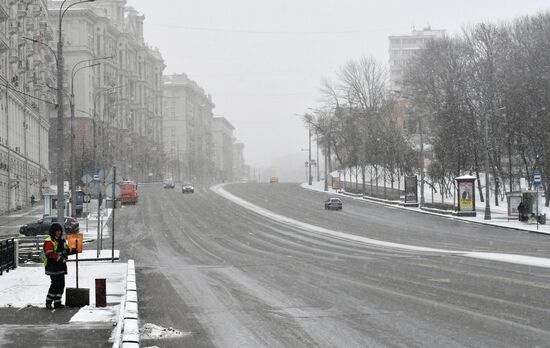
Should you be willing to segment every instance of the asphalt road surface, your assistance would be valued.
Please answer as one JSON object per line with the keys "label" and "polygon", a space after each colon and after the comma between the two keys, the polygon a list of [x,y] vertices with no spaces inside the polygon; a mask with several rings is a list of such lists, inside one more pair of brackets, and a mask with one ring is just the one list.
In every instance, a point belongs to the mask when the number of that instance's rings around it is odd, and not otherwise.
{"label": "asphalt road surface", "polygon": [[43,205],[36,205],[35,207],[23,210],[12,212],[10,214],[2,215],[0,217],[0,239],[5,239],[20,236],[19,232],[19,228],[24,224],[33,223],[39,220],[43,215]]}
{"label": "asphalt road surface", "polygon": [[[161,185],[140,185],[140,203],[135,206],[126,206],[117,213],[117,245],[122,251],[122,258],[133,258],[136,262],[141,325],[150,323],[182,331],[183,337],[142,340],[142,346],[177,347],[539,347],[550,346],[550,269],[468,258],[459,255],[412,251],[363,244],[320,234],[265,217],[231,202],[206,187],[197,187],[194,194],[182,194],[180,190],[163,189]],[[325,211],[322,204],[327,194],[301,189],[297,184],[236,184],[225,186],[225,190],[275,213],[332,230],[390,242],[452,250],[497,252],[546,257],[550,255],[550,236],[472,224],[345,199],[343,211]]]}

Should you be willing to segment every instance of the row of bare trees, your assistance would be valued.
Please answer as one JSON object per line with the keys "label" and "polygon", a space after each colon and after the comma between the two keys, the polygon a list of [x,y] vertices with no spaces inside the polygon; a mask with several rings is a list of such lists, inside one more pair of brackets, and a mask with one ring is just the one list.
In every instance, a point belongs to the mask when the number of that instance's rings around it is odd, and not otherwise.
{"label": "row of bare trees", "polygon": [[[339,70],[334,81],[324,80],[322,87],[323,107],[313,116],[307,116],[305,121],[314,127],[329,158],[334,158],[343,167],[362,171],[362,190],[365,191],[365,170],[374,168],[374,178],[378,179],[380,171],[390,176],[393,184],[393,175],[418,174],[420,159],[403,127],[402,118],[412,112],[414,117],[422,120],[433,154],[426,181],[441,188],[449,187],[457,175],[472,174],[480,178],[488,169],[492,188],[497,194],[519,188],[519,177],[531,178],[534,171],[540,171],[546,179],[550,173],[550,53],[550,13],[541,13],[534,16],[521,17],[511,22],[498,24],[483,23],[464,29],[461,35],[432,40],[409,61],[405,74],[404,85],[399,96],[389,91],[386,72],[383,65],[371,58],[350,61]],[[550,197],[549,186],[543,184],[548,203]]]}
{"label": "row of bare trees", "polygon": [[[482,23],[466,29],[459,36],[431,41],[426,48],[413,58],[406,74],[405,91],[406,97],[421,110],[430,127],[434,152],[434,158],[429,170],[430,177],[435,181],[446,182],[463,173],[479,174],[488,170],[497,203],[498,193],[519,188],[519,177],[532,178],[533,172],[540,171],[546,178],[550,173],[550,41],[550,13],[542,13],[534,16],[519,18],[511,22],[497,25]],[[548,185],[543,188],[548,191]]]}
{"label": "row of bare trees", "polygon": [[[372,194],[374,185],[379,186],[379,181],[390,182],[392,190],[395,182],[399,182],[399,176],[412,173],[418,165],[418,157],[405,137],[398,110],[400,104],[391,95],[387,86],[387,74],[382,64],[370,57],[365,57],[358,60],[349,61],[338,72],[335,81],[325,80],[322,87],[323,107],[312,116],[307,114],[304,122],[313,126],[325,153],[330,158],[335,158],[345,174],[355,176],[351,178],[344,178],[344,181],[355,181],[356,190],[366,193],[368,184]],[[370,183],[366,182],[366,176],[370,176]],[[357,181],[361,178],[360,189]]]}

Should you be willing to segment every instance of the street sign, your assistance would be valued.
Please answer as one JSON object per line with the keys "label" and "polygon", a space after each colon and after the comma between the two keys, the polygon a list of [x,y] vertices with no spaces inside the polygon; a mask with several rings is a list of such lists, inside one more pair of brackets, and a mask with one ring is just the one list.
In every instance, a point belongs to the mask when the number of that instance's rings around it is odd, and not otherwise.
{"label": "street sign", "polygon": [[107,183],[112,183],[113,181],[113,169],[111,168],[108,172],[106,176],[105,175],[105,179],[104,182]]}
{"label": "street sign", "polygon": [[[107,197],[110,198],[112,198],[113,188],[112,184],[108,184],[105,192]],[[115,198],[119,196],[120,194],[121,189],[119,185],[117,184],[115,184]]]}
{"label": "street sign", "polygon": [[541,185],[542,181],[542,177],[540,172],[535,172],[533,175],[533,183],[536,187],[537,186]]}
{"label": "street sign", "polygon": [[91,175],[87,174],[85,174],[82,178],[82,182],[87,185],[91,183],[93,181],[93,177]]}
{"label": "street sign", "polygon": [[103,194],[105,193],[105,189],[104,186],[99,183],[94,181],[89,186],[89,191],[92,195],[97,196],[101,193]]}

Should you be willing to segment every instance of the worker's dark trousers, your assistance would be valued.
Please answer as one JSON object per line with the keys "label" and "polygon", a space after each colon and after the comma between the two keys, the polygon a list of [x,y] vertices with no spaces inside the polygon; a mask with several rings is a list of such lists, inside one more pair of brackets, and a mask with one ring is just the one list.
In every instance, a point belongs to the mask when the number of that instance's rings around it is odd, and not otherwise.
{"label": "worker's dark trousers", "polygon": [[51,284],[48,292],[46,302],[49,303],[53,302],[55,304],[60,304],[64,290],[65,286],[65,274],[60,274],[58,275],[50,275],[51,280]]}

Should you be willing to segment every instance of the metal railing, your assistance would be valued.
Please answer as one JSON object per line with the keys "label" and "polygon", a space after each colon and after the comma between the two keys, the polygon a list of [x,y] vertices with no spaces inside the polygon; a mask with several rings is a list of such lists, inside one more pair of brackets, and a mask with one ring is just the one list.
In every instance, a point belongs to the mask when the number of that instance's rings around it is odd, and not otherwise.
{"label": "metal railing", "polygon": [[18,258],[20,264],[31,263],[39,263],[43,262],[43,244],[45,240],[46,236],[34,236],[32,237],[22,237],[18,238]]}
{"label": "metal railing", "polygon": [[14,238],[6,240],[0,240],[0,275],[2,275],[4,271],[9,272],[9,270],[17,268],[17,249],[16,242]]}

